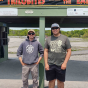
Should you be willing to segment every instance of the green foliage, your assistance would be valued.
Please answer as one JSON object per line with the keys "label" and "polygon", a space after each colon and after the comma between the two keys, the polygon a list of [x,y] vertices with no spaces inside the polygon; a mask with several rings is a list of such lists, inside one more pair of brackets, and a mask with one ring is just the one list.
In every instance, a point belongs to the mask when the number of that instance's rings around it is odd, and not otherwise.
{"label": "green foliage", "polygon": [[[76,30],[72,31],[74,30],[68,31],[61,31],[61,34],[66,35],[68,37],[79,37],[88,38],[88,29],[84,29],[80,30]],[[17,30],[11,30],[10,28],[9,32],[9,36],[27,36],[28,30],[30,29]],[[51,30],[45,30],[45,36],[51,36]],[[38,29],[34,29],[37,37],[38,35],[39,37],[39,30]]]}
{"label": "green foliage", "polygon": [[47,36],[51,36],[51,30],[45,30],[45,35]]}
{"label": "green foliage", "polygon": [[88,28],[84,34],[83,33],[83,38],[88,38]]}
{"label": "green foliage", "polygon": [[84,29],[80,30],[76,30],[72,31],[74,30],[68,31],[61,31],[61,34],[65,35],[69,37],[77,37],[88,38],[88,29]]}

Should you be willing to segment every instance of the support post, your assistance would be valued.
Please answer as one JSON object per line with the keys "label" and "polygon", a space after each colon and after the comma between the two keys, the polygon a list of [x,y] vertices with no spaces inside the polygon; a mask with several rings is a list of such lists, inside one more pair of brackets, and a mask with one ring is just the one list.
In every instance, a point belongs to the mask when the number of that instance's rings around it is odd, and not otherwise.
{"label": "support post", "polygon": [[[44,49],[45,36],[45,17],[40,17],[39,20],[39,25],[40,29],[39,36],[39,40],[43,47]],[[43,57],[39,64],[39,88],[44,88],[44,59]]]}

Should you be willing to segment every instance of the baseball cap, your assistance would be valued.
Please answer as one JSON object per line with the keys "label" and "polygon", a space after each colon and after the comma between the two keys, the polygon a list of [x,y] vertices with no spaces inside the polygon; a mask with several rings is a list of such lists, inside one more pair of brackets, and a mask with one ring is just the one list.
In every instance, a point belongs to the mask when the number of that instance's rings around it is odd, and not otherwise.
{"label": "baseball cap", "polygon": [[31,29],[27,32],[34,32],[34,33],[36,32],[32,29]]}
{"label": "baseball cap", "polygon": [[51,26],[51,28],[55,27],[59,27],[60,28],[59,24],[55,23],[54,22]]}

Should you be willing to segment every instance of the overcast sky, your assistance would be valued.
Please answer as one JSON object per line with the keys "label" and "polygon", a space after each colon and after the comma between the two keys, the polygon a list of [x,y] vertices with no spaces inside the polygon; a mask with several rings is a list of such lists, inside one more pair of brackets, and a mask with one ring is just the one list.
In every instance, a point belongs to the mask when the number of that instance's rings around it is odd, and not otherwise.
{"label": "overcast sky", "polygon": [[[61,28],[61,30],[66,31],[77,30],[81,30],[85,28]],[[21,28],[15,27],[10,27],[10,29],[15,30],[28,29],[40,29],[38,28],[31,28],[21,27],[23,28],[19,27]],[[45,30],[50,30],[50,28],[45,28]],[[87,29],[86,27],[85,29]]]}

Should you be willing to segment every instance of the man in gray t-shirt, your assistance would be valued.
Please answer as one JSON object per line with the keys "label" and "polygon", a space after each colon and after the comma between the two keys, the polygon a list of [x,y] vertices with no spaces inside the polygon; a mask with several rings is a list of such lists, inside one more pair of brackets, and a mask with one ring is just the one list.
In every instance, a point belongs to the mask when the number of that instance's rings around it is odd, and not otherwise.
{"label": "man in gray t-shirt", "polygon": [[59,24],[55,23],[51,25],[51,30],[53,34],[53,35],[47,38],[45,44],[44,54],[45,66],[46,74],[46,78],[49,82],[49,88],[54,88],[55,84],[55,80],[57,79],[57,84],[58,88],[64,88],[65,75],[67,63],[70,57],[71,53],[71,47],[69,39],[64,35],[60,34],[60,28]]}

